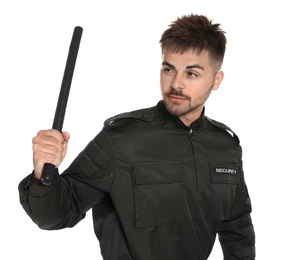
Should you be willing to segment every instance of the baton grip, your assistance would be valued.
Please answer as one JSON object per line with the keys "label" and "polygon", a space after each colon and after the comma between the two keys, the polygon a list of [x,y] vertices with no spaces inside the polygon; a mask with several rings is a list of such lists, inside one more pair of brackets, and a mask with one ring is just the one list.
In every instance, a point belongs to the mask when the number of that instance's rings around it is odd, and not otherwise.
{"label": "baton grip", "polygon": [[55,167],[53,164],[49,163],[45,163],[43,167],[42,175],[41,178],[41,182],[45,185],[50,185],[52,182],[52,178],[54,173]]}
{"label": "baton grip", "polygon": [[[63,125],[66,108],[72,80],[76,61],[80,43],[83,30],[79,25],[74,28],[73,34],[70,45],[63,77],[59,95],[53,123],[52,128],[62,132],[62,127]],[[47,185],[51,184],[55,168],[54,164],[46,163],[43,167],[42,175],[40,180],[42,184]]]}

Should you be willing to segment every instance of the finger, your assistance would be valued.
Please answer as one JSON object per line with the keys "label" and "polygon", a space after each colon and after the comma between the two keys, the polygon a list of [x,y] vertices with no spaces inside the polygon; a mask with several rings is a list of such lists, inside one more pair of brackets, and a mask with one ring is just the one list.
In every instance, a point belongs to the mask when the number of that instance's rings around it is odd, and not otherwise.
{"label": "finger", "polygon": [[57,130],[53,129],[50,129],[46,130],[40,130],[37,134],[37,136],[44,137],[50,137],[58,139],[61,142],[65,141],[64,140],[64,138],[61,132]]}
{"label": "finger", "polygon": [[68,132],[64,131],[63,133],[62,131],[62,135],[64,139],[64,141],[66,141],[67,142],[70,138],[70,134]]}
{"label": "finger", "polygon": [[49,163],[54,165],[57,167],[61,164],[62,160],[62,155],[58,156],[54,154],[51,154],[43,152],[39,150],[40,151],[36,151],[33,155],[33,160],[35,168],[37,167],[42,168],[45,163]]}

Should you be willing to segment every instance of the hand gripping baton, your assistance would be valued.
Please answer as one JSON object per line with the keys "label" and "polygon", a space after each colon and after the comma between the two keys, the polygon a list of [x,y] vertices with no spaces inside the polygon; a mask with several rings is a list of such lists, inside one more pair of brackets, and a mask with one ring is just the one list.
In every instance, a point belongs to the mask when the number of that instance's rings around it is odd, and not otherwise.
{"label": "hand gripping baton", "polygon": [[[62,128],[66,109],[67,102],[74,71],[76,61],[83,29],[79,26],[75,26],[73,34],[71,41],[67,59],[61,87],[59,95],[53,123],[52,128],[62,132]],[[55,166],[49,163],[45,163],[43,169],[41,177],[41,182],[45,185],[51,185],[55,167]]]}

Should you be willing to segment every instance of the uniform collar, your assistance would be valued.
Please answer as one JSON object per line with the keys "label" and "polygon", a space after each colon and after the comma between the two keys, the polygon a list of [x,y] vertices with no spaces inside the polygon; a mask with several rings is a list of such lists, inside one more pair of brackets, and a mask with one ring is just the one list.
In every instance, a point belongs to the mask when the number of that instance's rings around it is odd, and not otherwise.
{"label": "uniform collar", "polygon": [[172,123],[172,125],[176,128],[180,128],[190,130],[197,130],[202,127],[206,118],[204,114],[205,109],[204,106],[201,114],[199,118],[190,124],[190,126],[186,126],[179,118],[179,117],[171,115],[167,109],[163,101],[164,100],[162,100],[158,102],[158,107],[165,117],[165,119],[168,123]]}

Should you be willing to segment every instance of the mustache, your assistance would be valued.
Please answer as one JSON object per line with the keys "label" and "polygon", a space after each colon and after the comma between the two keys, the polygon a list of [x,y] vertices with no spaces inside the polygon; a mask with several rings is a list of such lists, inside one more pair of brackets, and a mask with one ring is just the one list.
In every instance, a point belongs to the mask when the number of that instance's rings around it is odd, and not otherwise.
{"label": "mustache", "polygon": [[186,99],[190,99],[190,97],[186,95],[183,94],[182,90],[171,88],[171,90],[165,94],[168,96],[172,96],[170,95],[174,96],[178,96]]}

